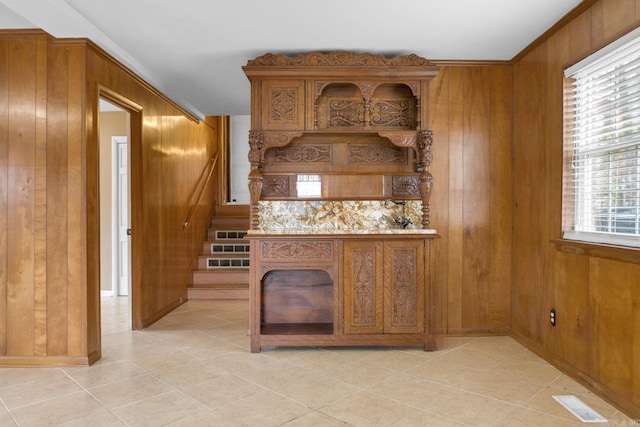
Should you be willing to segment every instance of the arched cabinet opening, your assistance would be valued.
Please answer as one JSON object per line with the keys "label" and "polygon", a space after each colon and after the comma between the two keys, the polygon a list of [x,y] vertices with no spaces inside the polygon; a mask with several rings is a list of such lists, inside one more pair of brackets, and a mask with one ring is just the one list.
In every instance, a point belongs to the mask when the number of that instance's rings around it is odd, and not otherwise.
{"label": "arched cabinet opening", "polygon": [[326,271],[317,269],[278,269],[267,272],[262,279],[261,294],[261,333],[266,335],[271,334],[333,334],[334,314],[334,281]]}

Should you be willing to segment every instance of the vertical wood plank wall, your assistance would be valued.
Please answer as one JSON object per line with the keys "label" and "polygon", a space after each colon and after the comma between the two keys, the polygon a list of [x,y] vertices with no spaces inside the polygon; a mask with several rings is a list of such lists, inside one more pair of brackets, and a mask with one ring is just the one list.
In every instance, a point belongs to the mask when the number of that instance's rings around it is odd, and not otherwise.
{"label": "vertical wood plank wall", "polygon": [[[512,329],[515,336],[575,376],[590,384],[635,418],[640,417],[640,265],[632,263],[558,252],[550,240],[561,238],[562,188],[562,97],[563,69],[611,41],[623,32],[640,23],[640,2],[633,0],[600,0],[565,25],[514,64],[514,119],[513,164],[514,202]],[[557,327],[551,327],[548,318],[551,307],[557,310]]]}
{"label": "vertical wood plank wall", "polygon": [[153,322],[179,303],[184,294],[193,256],[199,250],[214,199],[215,185],[211,185],[195,214],[192,226],[185,230],[182,226],[203,170],[218,148],[213,120],[208,124],[189,118],[173,104],[90,43],[82,40],[56,40],[40,31],[9,31],[0,31],[0,364],[24,365],[37,364],[85,364],[98,359],[100,348],[99,281],[97,195],[97,88],[101,85],[141,106],[142,200],[144,227],[139,233],[144,263],[140,276],[140,326]]}
{"label": "vertical wood plank wall", "polygon": [[511,275],[511,208],[512,204],[511,139],[512,84],[511,66],[507,64],[449,65],[442,63],[438,75],[430,84],[430,128],[434,133],[432,173],[434,177],[434,187],[431,203],[432,220],[431,225],[442,237],[435,242],[431,303],[431,327],[433,332],[451,334],[486,333],[507,333],[510,327]]}

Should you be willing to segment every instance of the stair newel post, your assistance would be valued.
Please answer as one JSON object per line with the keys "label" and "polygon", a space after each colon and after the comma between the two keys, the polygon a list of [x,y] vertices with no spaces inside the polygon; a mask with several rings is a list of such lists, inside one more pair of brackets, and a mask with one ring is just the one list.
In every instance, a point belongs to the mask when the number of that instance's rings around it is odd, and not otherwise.
{"label": "stair newel post", "polygon": [[250,150],[248,156],[251,168],[248,178],[248,184],[250,196],[250,228],[254,230],[259,229],[260,224],[259,203],[263,185],[262,164],[264,160],[264,136],[261,131],[251,130],[249,133],[249,140]]}
{"label": "stair newel post", "polygon": [[418,131],[416,145],[416,166],[421,173],[419,177],[419,186],[422,204],[422,217],[421,224],[423,229],[428,229],[430,224],[430,206],[429,206],[432,188],[432,175],[429,170],[433,157],[432,151],[433,135],[432,131],[428,130]]}

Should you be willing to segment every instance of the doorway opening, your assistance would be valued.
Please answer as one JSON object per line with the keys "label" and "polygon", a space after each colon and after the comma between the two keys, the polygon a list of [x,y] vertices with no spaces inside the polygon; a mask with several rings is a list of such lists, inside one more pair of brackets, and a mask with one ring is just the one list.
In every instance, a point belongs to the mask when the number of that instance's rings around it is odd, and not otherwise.
{"label": "doorway opening", "polygon": [[101,329],[103,334],[124,329],[128,330],[132,329],[131,310],[131,261],[130,238],[131,231],[130,166],[129,157],[131,134],[131,115],[127,110],[100,97],[99,119],[100,199],[100,265],[101,301],[111,297],[109,304],[101,304]]}

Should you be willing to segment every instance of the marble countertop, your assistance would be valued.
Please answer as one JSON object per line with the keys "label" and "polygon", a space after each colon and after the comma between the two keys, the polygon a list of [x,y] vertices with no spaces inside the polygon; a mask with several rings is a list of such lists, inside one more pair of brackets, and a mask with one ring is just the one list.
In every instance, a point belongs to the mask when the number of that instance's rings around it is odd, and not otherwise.
{"label": "marble countertop", "polygon": [[247,234],[250,235],[364,235],[368,234],[405,235],[417,234],[422,235],[433,235],[438,233],[435,229],[353,229],[349,230],[333,229],[271,229],[269,230],[248,230]]}

